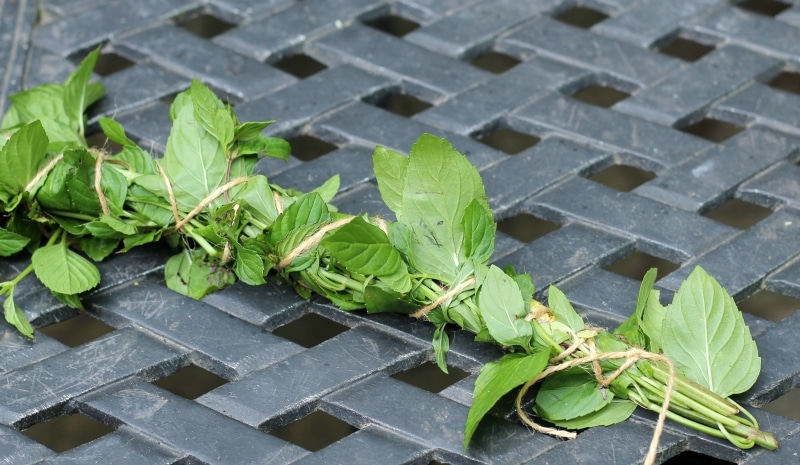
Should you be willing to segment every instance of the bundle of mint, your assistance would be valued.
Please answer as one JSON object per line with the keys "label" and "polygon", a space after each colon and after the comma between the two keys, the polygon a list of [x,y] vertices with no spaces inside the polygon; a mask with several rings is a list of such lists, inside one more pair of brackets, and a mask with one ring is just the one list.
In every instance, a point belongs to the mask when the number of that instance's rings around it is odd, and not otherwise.
{"label": "bundle of mint", "polygon": [[[613,332],[587,325],[557,288],[549,287],[547,306],[535,300],[531,276],[488,264],[494,248],[496,226],[478,171],[445,140],[426,134],[417,139],[408,156],[379,147],[374,151],[374,168],[381,196],[398,221],[340,213],[329,202],[339,188],[336,176],[308,194],[281,188],[254,171],[258,156],[288,157],[288,143],[261,134],[271,121],[241,123],[232,110],[197,80],[174,100],[169,113],[173,123],[163,159],[156,160],[130,140],[116,121],[99,119],[104,134],[123,148],[113,155],[87,146],[84,136],[86,108],[103,95],[102,85],[88,83],[99,52],[92,52],[64,85],[45,85],[15,95],[0,128],[0,256],[30,252],[31,264],[15,278],[0,285],[6,320],[31,338],[34,331],[12,297],[17,283],[31,272],[64,304],[81,309],[80,295],[97,285],[101,276],[93,262],[153,241],[165,241],[177,251],[164,267],[169,288],[197,299],[239,280],[254,286],[275,278],[291,284],[302,297],[320,294],[342,309],[405,313],[434,323],[433,347],[437,363],[445,372],[449,342],[445,327],[450,324],[474,333],[477,340],[502,346],[508,354],[482,368],[476,384],[463,442],[466,448],[481,420],[502,397],[521,386],[516,404],[520,419],[537,430],[563,437],[575,434],[565,431],[618,423],[630,417],[637,405],[660,413],[648,460],[652,462],[665,417],[746,449],[755,445],[773,449],[778,445],[747,411],[727,397],[750,388],[761,370],[756,345],[732,299],[717,282],[700,268],[694,269],[667,307],[660,303],[653,270],[645,276],[632,316]],[[531,420],[523,397],[533,384],[539,384],[531,412],[554,427],[544,427]]]}

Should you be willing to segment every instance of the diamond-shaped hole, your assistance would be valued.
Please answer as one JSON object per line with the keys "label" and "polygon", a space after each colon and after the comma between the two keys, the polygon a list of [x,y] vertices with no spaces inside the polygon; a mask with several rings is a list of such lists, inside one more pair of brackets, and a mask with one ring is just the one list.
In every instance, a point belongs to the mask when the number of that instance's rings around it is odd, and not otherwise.
{"label": "diamond-shaped hole", "polygon": [[521,213],[501,221],[497,225],[497,230],[509,235],[522,242],[529,243],[550,233],[560,228],[560,226],[551,222],[526,213]]}
{"label": "diamond-shaped hole", "polygon": [[180,21],[177,25],[182,28],[202,38],[210,39],[227,31],[235,27],[236,25],[222,20],[212,15],[206,14],[202,14],[190,18],[184,21]]}
{"label": "diamond-shaped hole", "polygon": [[49,325],[38,330],[56,340],[70,347],[76,347],[96,339],[115,330],[116,329],[90,316],[87,313],[83,312],[75,316],[61,322]]}
{"label": "diamond-shaped hole", "polygon": [[37,424],[21,432],[21,433],[57,452],[63,452],[75,448],[112,432],[114,428],[109,427],[80,413],[69,415],[61,415],[43,423]]}
{"label": "diamond-shaped hole", "polygon": [[588,179],[616,190],[624,192],[628,192],[634,189],[640,185],[655,178],[655,174],[632,166],[619,164],[620,165],[613,165],[597,173],[588,176]]}
{"label": "diamond-shaped hole", "polygon": [[276,335],[292,341],[304,347],[309,348],[315,346],[348,330],[348,327],[335,322],[314,313],[310,313],[299,318],[272,331],[272,333]]}
{"label": "diamond-shaped hole", "polygon": [[800,95],[800,73],[786,71],[779,74],[768,83],[769,86],[780,90]]}
{"label": "diamond-shaped hole", "polygon": [[691,451],[686,451],[664,462],[663,465],[734,465],[734,463],[702,454],[702,453]]}
{"label": "diamond-shaped hole", "polygon": [[594,25],[607,19],[609,16],[599,11],[582,6],[577,6],[566,10],[556,16],[555,19],[567,24],[586,29],[590,28]]}
{"label": "diamond-shaped hole", "polygon": [[294,422],[269,431],[269,434],[292,443],[309,451],[315,452],[357,431],[355,427],[325,412],[317,410]]}
{"label": "diamond-shaped hole", "polygon": [[392,375],[393,378],[433,393],[437,393],[465,378],[469,376],[469,373],[457,367],[448,365],[448,373],[444,373],[435,363],[428,361],[414,368]]}
{"label": "diamond-shaped hole", "polygon": [[470,64],[476,67],[495,74],[501,74],[518,65],[521,61],[509,55],[493,51],[489,51],[489,52],[482,54],[470,61]]}
{"label": "diamond-shaped hole", "polygon": [[99,75],[105,77],[135,65],[135,63],[115,53],[103,53],[98,56],[96,64],[93,71]]}
{"label": "diamond-shaped hole", "polygon": [[679,265],[665,259],[647,254],[636,250],[604,268],[606,270],[639,281],[641,281],[644,276],[650,268],[658,268],[657,279],[661,279],[669,274],[679,268]]}
{"label": "diamond-shaped hole", "polygon": [[519,132],[509,128],[502,127],[478,138],[477,140],[482,143],[489,146],[511,155],[518,153],[537,144],[541,139],[531,135]]}
{"label": "diamond-shaped hole", "polygon": [[736,199],[731,199],[720,206],[707,212],[702,215],[714,220],[743,230],[747,229],[772,214],[772,210],[755,204]]}
{"label": "diamond-shaped hole", "polygon": [[291,154],[302,161],[311,161],[337,149],[338,147],[325,141],[309,135],[300,135],[287,140],[291,147]]}
{"label": "diamond-shaped hole", "polygon": [[755,13],[766,16],[774,17],[790,7],[791,5],[786,3],[773,0],[746,0],[734,5],[740,8]]}
{"label": "diamond-shaped hole", "polygon": [[705,139],[716,143],[720,143],[730,138],[744,130],[746,128],[734,124],[710,118],[705,118],[693,124],[679,129],[682,131]]}
{"label": "diamond-shaped hole", "polygon": [[121,152],[123,148],[121,145],[107,138],[107,136],[102,132],[96,132],[86,137],[86,141],[89,147],[98,148],[110,154],[115,154]]}
{"label": "diamond-shaped hole", "polygon": [[298,78],[304,79],[327,69],[326,65],[305,54],[295,54],[284,58],[271,65],[293,75]]}
{"label": "diamond-shaped hole", "polygon": [[581,90],[572,95],[572,98],[576,99],[588,104],[604,108],[608,108],[625,99],[631,96],[630,94],[612,87],[594,84]]}
{"label": "diamond-shaped hole", "polygon": [[800,388],[795,388],[762,407],[763,410],[797,421],[800,421]]}
{"label": "diamond-shaped hole", "polygon": [[374,104],[379,107],[395,114],[405,117],[410,117],[431,107],[431,104],[408,94],[398,93],[390,93],[377,100]]}
{"label": "diamond-shaped hole", "polygon": [[210,391],[229,382],[228,380],[197,366],[192,364],[184,367],[172,374],[151,383],[172,393],[187,399],[193,400]]}
{"label": "diamond-shaped hole", "polygon": [[680,36],[658,49],[660,53],[686,61],[690,62],[694,62],[698,60],[715,49],[714,46],[705,44]]}
{"label": "diamond-shaped hole", "polygon": [[395,15],[387,15],[364,23],[369,26],[395,36],[398,37],[402,37],[419,28],[420,24],[411,20]]}
{"label": "diamond-shaped hole", "polygon": [[736,304],[740,311],[766,319],[771,321],[778,322],[790,316],[800,308],[800,300],[792,297],[787,296],[763,289],[761,289],[753,295]]}

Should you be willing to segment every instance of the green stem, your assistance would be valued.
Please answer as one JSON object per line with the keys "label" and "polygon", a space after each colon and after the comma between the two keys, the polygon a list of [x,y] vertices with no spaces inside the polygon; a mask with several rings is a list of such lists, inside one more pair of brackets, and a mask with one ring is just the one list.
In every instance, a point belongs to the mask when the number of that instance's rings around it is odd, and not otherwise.
{"label": "green stem", "polygon": [[[689,380],[682,376],[676,374],[675,379],[675,388],[677,391],[687,395],[713,408],[717,411],[725,415],[734,415],[739,413],[739,407],[725,399],[710,392],[702,386]],[[668,382],[669,376],[669,372],[662,366],[658,363],[651,363],[653,374],[656,380],[664,384]]]}

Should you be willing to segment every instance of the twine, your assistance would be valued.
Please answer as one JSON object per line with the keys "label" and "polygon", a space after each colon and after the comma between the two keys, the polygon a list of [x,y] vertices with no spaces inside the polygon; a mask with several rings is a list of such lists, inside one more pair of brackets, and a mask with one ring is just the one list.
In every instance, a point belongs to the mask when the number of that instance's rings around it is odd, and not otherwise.
{"label": "twine", "polygon": [[35,187],[37,183],[49,173],[59,161],[63,159],[63,152],[54,158],[34,176],[34,178],[25,186],[24,192],[29,192]]}
{"label": "twine", "polygon": [[105,154],[101,151],[89,148],[88,151],[96,157],[95,172],[94,187],[98,197],[102,211],[104,215],[110,215],[110,212],[107,200],[102,190],[101,182],[102,174],[102,165],[105,159]]}
{"label": "twine", "polygon": [[[623,358],[627,360],[609,377],[603,378],[602,373],[594,372],[601,386],[605,388],[621,374],[639,360],[648,359],[664,362],[669,367],[669,377],[666,388],[663,405],[659,413],[655,430],[645,460],[645,465],[651,465],[655,463],[660,438],[662,434],[667,412],[674,387],[675,372],[673,363],[664,356],[635,348],[622,352],[596,353],[594,344],[590,337],[590,355],[551,366],[535,377],[524,384],[517,396],[515,406],[521,421],[536,431],[558,437],[571,439],[576,437],[576,433],[542,426],[532,421],[522,408],[522,401],[529,388],[539,381],[554,373],[588,363],[594,364],[604,360]],[[583,341],[579,339],[572,347]],[[557,357],[549,362],[559,361]]]}
{"label": "twine", "polygon": [[[214,200],[225,193],[230,189],[241,183],[248,181],[250,177],[240,177],[234,179],[223,185],[217,188],[207,196],[192,210],[181,220],[176,222],[175,230],[181,229],[186,224],[195,216],[199,213]],[[174,204],[172,209],[176,210],[177,208]],[[171,194],[171,201],[175,198]]]}
{"label": "twine", "polygon": [[438,298],[430,304],[418,310],[409,316],[416,318],[421,318],[440,305],[451,299],[470,286],[475,283],[475,277],[471,277],[452,288],[446,293]]}
{"label": "twine", "polygon": [[[177,202],[170,182],[165,172],[159,163],[155,163],[166,186],[173,215],[177,224],[180,220],[180,216],[177,207]],[[177,227],[174,229],[178,229]]]}
{"label": "twine", "polygon": [[277,213],[279,214],[283,213],[284,210],[281,196],[277,192],[273,190],[272,192],[272,196],[276,206]]}
{"label": "twine", "polygon": [[324,226],[315,233],[304,240],[296,247],[289,252],[274,268],[280,271],[288,266],[295,258],[309,250],[319,243],[327,232],[348,223],[357,217],[355,216],[351,216],[335,221]]}

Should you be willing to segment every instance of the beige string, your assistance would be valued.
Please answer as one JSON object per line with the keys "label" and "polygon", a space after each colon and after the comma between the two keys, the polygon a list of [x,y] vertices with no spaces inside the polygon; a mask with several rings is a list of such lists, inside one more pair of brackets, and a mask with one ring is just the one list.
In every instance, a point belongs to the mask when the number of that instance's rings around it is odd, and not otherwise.
{"label": "beige string", "polygon": [[357,217],[355,216],[351,216],[335,221],[324,226],[315,233],[304,240],[296,247],[289,252],[274,268],[278,270],[281,270],[289,265],[295,258],[309,250],[319,243],[327,232],[348,223]]}
{"label": "beige string", "polygon": [[222,195],[230,189],[241,183],[248,181],[250,177],[240,177],[234,179],[223,185],[217,188],[207,196],[192,210],[181,220],[176,223],[175,230],[181,229],[186,224],[195,216],[201,212],[208,205],[217,198]]}
{"label": "beige string", "polygon": [[49,173],[59,161],[63,159],[63,152],[54,158],[34,176],[34,178],[25,186],[24,192],[29,192],[35,187],[37,183]]}
{"label": "beige string", "polygon": [[159,163],[155,163],[166,186],[172,210],[176,223],[177,224],[180,220],[180,216],[177,207],[177,202],[170,182],[165,172]]}
{"label": "beige string", "polygon": [[98,197],[102,211],[104,215],[110,215],[110,212],[107,200],[102,190],[101,182],[102,176],[102,165],[105,159],[105,154],[101,151],[89,148],[88,151],[96,157],[95,172],[94,187]]}
{"label": "beige string", "polygon": [[[622,373],[639,360],[648,359],[664,362],[669,367],[669,377],[666,388],[663,405],[659,413],[655,430],[645,460],[645,465],[651,465],[655,463],[660,438],[662,434],[667,412],[674,387],[675,372],[673,363],[664,356],[635,348],[623,352],[595,353],[551,366],[534,378],[525,383],[517,395],[516,404],[516,410],[522,422],[537,431],[558,437],[571,439],[577,437],[575,433],[542,426],[532,421],[522,408],[522,401],[529,388],[539,381],[556,372],[588,363],[594,363],[604,360],[623,358],[627,360],[610,376],[599,383],[605,388]],[[590,350],[594,351],[592,343]]]}
{"label": "beige string", "polygon": [[438,298],[430,304],[418,310],[409,316],[416,318],[421,318],[440,305],[456,296],[461,292],[476,282],[474,277],[470,277],[470,278],[462,282],[449,290],[449,291]]}
{"label": "beige string", "polygon": [[272,191],[272,196],[276,206],[277,213],[279,214],[283,213],[284,210],[281,197],[276,191]]}

